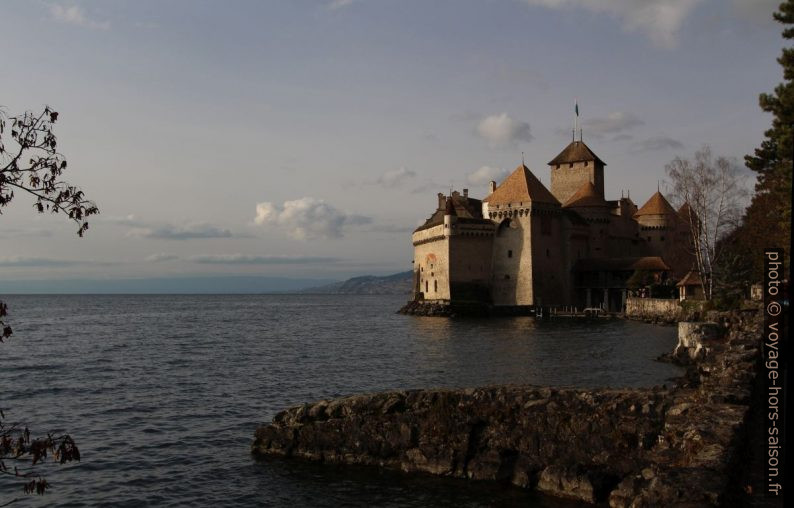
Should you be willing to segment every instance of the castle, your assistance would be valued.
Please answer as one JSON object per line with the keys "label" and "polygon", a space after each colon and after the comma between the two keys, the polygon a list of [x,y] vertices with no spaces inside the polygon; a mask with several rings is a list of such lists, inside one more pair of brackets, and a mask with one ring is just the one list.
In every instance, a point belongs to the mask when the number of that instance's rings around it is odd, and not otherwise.
{"label": "castle", "polygon": [[414,250],[413,271],[414,301],[447,304],[479,303],[502,307],[524,307],[559,306],[598,307],[611,311],[621,311],[625,305],[629,279],[637,273],[651,274],[658,280],[683,277],[691,267],[689,222],[687,205],[676,211],[658,189],[639,210],[629,197],[608,201],[604,195],[604,163],[581,139],[573,141],[548,163],[551,173],[551,190],[547,189],[523,162],[499,185],[491,181],[488,196],[481,200],[469,196],[468,189],[445,196],[439,192],[437,209],[412,235]]}

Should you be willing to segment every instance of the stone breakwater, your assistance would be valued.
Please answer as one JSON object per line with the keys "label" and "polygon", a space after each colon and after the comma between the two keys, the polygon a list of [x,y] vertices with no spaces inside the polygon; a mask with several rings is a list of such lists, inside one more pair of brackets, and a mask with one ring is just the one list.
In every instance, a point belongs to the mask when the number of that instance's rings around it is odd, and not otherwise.
{"label": "stone breakwater", "polygon": [[741,450],[759,352],[760,323],[753,312],[722,316],[721,326],[726,332],[722,340],[711,340],[690,362],[686,376],[673,387],[617,390],[597,389],[589,390],[523,386],[500,386],[452,390],[413,390],[361,395],[306,404],[282,412],[257,430],[252,448],[253,454],[303,458],[333,464],[357,464],[470,479],[500,481],[554,495],[592,503],[608,502],[611,507],[684,505],[693,506],[721,504],[731,497],[730,485]]}

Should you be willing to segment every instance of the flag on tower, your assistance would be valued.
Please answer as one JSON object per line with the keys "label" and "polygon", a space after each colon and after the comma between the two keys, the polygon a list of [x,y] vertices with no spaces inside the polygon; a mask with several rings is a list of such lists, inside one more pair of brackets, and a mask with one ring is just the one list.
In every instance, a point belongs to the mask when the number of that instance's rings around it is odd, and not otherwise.
{"label": "flag on tower", "polygon": [[579,114],[578,101],[579,100],[575,101],[575,113],[578,118]]}

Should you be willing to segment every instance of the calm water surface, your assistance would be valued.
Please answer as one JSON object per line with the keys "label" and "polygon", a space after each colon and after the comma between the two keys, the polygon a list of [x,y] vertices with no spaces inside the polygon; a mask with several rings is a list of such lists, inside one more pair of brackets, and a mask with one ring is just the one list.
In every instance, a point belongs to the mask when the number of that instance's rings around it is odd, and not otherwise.
{"label": "calm water surface", "polygon": [[[405,298],[376,296],[217,295],[141,296],[137,295],[6,296],[15,335],[0,347],[0,403],[9,421],[24,419],[35,433],[69,431],[80,445],[84,462],[53,469],[46,474],[54,489],[43,498],[24,498],[18,505],[88,505],[143,506],[147,505],[468,507],[483,506],[555,506],[563,504],[508,487],[355,468],[333,468],[286,460],[254,461],[248,453],[255,427],[286,407],[323,398],[397,388],[458,387],[504,383],[591,387],[653,386],[680,374],[677,368],[653,360],[675,345],[675,329],[624,321],[590,322],[575,320],[538,323],[530,318],[467,320],[410,317],[393,314]],[[0,504],[17,496],[19,487],[0,477]]]}

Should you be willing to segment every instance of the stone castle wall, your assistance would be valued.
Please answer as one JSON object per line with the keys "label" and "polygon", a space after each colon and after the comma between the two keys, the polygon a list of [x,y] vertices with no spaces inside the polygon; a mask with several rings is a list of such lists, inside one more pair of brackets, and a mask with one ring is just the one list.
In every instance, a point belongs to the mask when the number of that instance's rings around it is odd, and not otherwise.
{"label": "stone castle wall", "polygon": [[563,204],[579,190],[586,182],[590,181],[601,196],[604,196],[604,171],[602,166],[593,161],[589,161],[585,167],[585,162],[575,162],[571,168],[569,163],[561,164],[559,168],[555,165],[551,167],[551,186],[550,191],[559,202]]}
{"label": "stone castle wall", "polygon": [[634,319],[652,322],[671,323],[676,322],[681,311],[678,299],[666,299],[646,298],[628,297],[626,301],[625,316],[630,319]]}
{"label": "stone castle wall", "polygon": [[414,251],[414,272],[418,271],[420,291],[424,294],[424,298],[430,300],[450,300],[449,263],[449,245],[448,238],[443,236],[443,224],[413,233]]}

